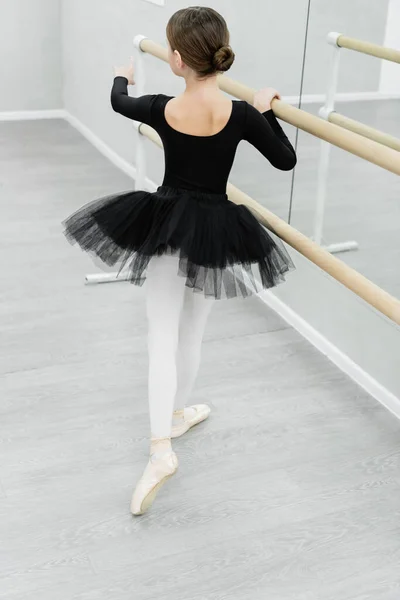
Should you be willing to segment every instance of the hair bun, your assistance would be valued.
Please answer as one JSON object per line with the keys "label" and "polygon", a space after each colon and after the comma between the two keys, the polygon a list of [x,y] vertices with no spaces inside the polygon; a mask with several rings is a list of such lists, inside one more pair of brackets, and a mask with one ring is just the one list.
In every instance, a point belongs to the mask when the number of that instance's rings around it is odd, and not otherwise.
{"label": "hair bun", "polygon": [[230,68],[234,61],[235,55],[232,49],[229,45],[226,45],[221,47],[215,52],[212,63],[214,68],[218,71],[226,71]]}

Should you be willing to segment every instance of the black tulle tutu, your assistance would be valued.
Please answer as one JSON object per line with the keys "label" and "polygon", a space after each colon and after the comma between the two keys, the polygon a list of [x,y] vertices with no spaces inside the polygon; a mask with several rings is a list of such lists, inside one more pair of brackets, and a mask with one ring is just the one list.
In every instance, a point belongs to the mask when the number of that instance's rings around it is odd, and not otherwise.
{"label": "black tulle tutu", "polygon": [[296,267],[279,237],[274,239],[267,229],[263,227],[247,207],[230,202],[226,194],[217,194],[160,186],[156,192],[130,191],[98,199],[84,206],[65,220],[65,234],[71,243],[77,242],[83,250],[95,255],[108,266],[119,266],[119,270],[127,271],[129,280],[139,286],[145,282],[147,266],[152,257],[164,254],[175,254],[179,257],[178,274],[186,278],[186,285],[194,291],[216,299],[248,296],[274,286],[284,280],[284,274]]}

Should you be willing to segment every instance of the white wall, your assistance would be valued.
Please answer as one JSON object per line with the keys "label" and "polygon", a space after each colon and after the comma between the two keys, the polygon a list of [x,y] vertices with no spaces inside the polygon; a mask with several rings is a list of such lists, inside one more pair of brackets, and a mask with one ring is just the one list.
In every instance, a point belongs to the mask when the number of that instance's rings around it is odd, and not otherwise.
{"label": "white wall", "polygon": [[59,0],[1,0],[0,7],[0,112],[7,111],[44,110],[61,108],[63,103],[62,94],[60,4]]}
{"label": "white wall", "polygon": [[[3,59],[0,68],[1,83],[0,111],[7,111],[61,108],[63,104],[62,95],[60,8],[62,3],[64,21],[62,27],[65,36],[64,59],[64,80],[67,108],[74,112],[84,120],[91,115],[76,88],[76,83],[92,85],[98,95],[107,94],[112,63],[124,60],[131,52],[131,39],[135,33],[142,32],[163,43],[166,20],[170,14],[187,3],[180,0],[167,0],[165,8],[139,0],[116,0],[112,3],[100,3],[93,0],[2,0],[0,7],[0,49]],[[256,87],[270,84],[276,86],[287,96],[295,96],[299,93],[300,71],[305,31],[307,0],[283,0],[279,3],[254,0],[238,3],[227,0],[204,1],[199,3],[212,5],[226,16],[232,32],[232,43],[237,53],[237,61],[232,71],[232,75]],[[372,0],[365,11],[365,0],[311,0],[311,8],[304,92],[308,94],[321,93],[325,91],[326,69],[329,50],[325,41],[326,33],[332,29],[379,43],[398,44],[398,22],[399,0]],[[380,62],[352,53],[347,53],[346,59],[342,63],[339,91],[389,91],[400,86],[400,81],[394,65],[384,64],[380,79]],[[153,76],[149,83],[175,93],[179,88],[164,68],[159,65],[152,70]],[[94,116],[104,116],[95,111]],[[389,22],[387,15],[389,1]]]}
{"label": "white wall", "polygon": [[[331,48],[326,41],[326,36],[331,30],[350,36],[380,44],[384,42],[388,5],[389,0],[311,0],[311,4],[306,61],[304,88],[304,94],[318,94],[326,92],[327,78],[327,66],[330,62]],[[381,61],[353,52],[343,50],[342,55],[338,88],[338,92],[360,92],[377,91],[379,87]]]}
{"label": "white wall", "polygon": [[[388,9],[385,35],[383,45],[400,50],[400,0],[389,0],[389,5]],[[380,92],[385,93],[400,93],[400,65],[389,61],[381,61],[381,68],[379,88]]]}

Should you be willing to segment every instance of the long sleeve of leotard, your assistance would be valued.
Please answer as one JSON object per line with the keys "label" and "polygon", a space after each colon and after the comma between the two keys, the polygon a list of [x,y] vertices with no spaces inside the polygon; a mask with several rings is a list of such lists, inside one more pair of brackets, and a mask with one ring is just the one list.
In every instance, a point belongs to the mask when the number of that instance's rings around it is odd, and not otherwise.
{"label": "long sleeve of leotard", "polygon": [[113,109],[125,117],[151,125],[152,123],[152,106],[156,98],[156,95],[145,95],[135,98],[128,95],[128,80],[124,77],[118,76],[115,77],[111,93],[111,104]]}
{"label": "long sleeve of leotard", "polygon": [[297,161],[296,154],[294,149],[277,120],[272,110],[261,113],[252,105],[246,103],[246,113],[244,139],[254,146],[263,156],[267,158],[272,165],[278,169],[283,170],[290,170],[294,168]]}

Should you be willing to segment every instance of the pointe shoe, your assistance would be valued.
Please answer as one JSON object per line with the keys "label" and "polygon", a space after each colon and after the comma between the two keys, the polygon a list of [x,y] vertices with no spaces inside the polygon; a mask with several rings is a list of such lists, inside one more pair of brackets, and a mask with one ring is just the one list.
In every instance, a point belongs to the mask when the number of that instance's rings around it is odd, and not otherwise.
{"label": "pointe shoe", "polygon": [[141,515],[149,509],[153,502],[159,490],[164,484],[176,471],[178,467],[178,460],[176,454],[172,451],[152,454],[143,474],[136,487],[132,497],[131,506],[131,511],[133,515]]}
{"label": "pointe shoe", "polygon": [[196,425],[208,418],[211,411],[210,406],[203,404],[196,404],[186,408],[194,409],[195,412],[193,416],[189,418],[183,418],[181,423],[172,426],[171,438],[175,438],[179,437],[185,433],[191,428]]}

